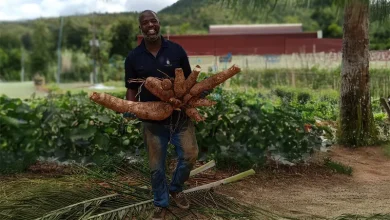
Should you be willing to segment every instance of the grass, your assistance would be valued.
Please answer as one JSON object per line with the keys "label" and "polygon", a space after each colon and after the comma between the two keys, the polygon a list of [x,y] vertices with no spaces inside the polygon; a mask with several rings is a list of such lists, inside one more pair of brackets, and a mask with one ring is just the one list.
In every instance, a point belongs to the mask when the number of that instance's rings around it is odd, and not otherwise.
{"label": "grass", "polygon": [[[46,89],[47,88],[56,92],[60,93],[64,93],[68,91],[72,93],[80,93],[81,91],[88,92],[96,91],[101,92],[123,92],[127,89],[124,87],[124,83],[116,82],[106,82],[108,83],[103,85],[111,88],[96,89],[90,88],[91,85],[87,83],[65,83],[58,85],[54,83],[50,83],[46,85]],[[47,94],[36,90],[33,81],[28,82],[6,82],[0,83],[0,95],[5,95],[12,98],[19,98],[24,99],[34,97],[32,96],[39,97],[43,97]]]}
{"label": "grass", "polygon": [[352,167],[345,165],[339,162],[333,161],[329,158],[325,158],[324,161],[324,165],[328,168],[334,172],[342,174],[345,174],[351,176],[353,171]]}
{"label": "grass", "polygon": [[12,98],[20,98],[22,99],[29,98],[34,95],[37,96],[44,96],[44,93],[40,92],[36,92],[34,84],[31,80],[27,82],[1,82],[0,85],[0,95],[5,95]]}
{"label": "grass", "polygon": [[390,143],[386,144],[382,147],[384,147],[384,152],[386,156],[390,157]]}

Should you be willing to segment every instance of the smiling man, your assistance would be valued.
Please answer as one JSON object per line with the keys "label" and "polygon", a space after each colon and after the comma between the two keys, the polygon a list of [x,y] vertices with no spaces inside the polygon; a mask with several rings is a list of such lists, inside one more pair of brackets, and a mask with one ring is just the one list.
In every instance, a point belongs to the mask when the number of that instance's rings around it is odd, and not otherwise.
{"label": "smiling man", "polygon": [[[195,133],[195,128],[193,123],[183,111],[174,111],[170,117],[162,121],[142,120],[143,138],[147,149],[148,155],[155,209],[153,219],[164,219],[169,202],[169,195],[171,195],[173,200],[180,208],[189,209],[189,202],[182,191],[184,182],[189,178],[190,172],[198,156],[198,148]],[[126,100],[146,102],[149,101],[161,101],[146,89],[142,84],[128,82],[134,79],[145,79],[151,76],[153,77],[164,78],[163,72],[173,78],[175,78],[175,68],[182,68],[186,78],[190,75],[191,69],[187,55],[183,48],[178,44],[165,39],[160,33],[160,22],[155,12],[147,10],[140,13],[139,20],[139,27],[142,33],[143,37],[141,44],[129,53],[125,62],[125,85],[127,89]],[[174,145],[178,158],[178,162],[172,177],[171,185],[167,185],[165,173],[165,165],[168,143]]]}

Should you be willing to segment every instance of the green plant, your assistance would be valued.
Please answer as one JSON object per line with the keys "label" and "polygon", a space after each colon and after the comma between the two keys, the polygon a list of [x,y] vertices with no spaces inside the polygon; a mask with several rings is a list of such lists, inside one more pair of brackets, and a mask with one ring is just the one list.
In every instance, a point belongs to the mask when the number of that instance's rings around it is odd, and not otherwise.
{"label": "green plant", "polygon": [[325,158],[324,161],[324,165],[333,171],[337,173],[349,175],[352,175],[353,170],[352,167],[342,164],[343,163],[333,161],[329,158]]}
{"label": "green plant", "polygon": [[100,158],[108,155],[113,156],[122,153],[133,153],[135,149],[141,145],[141,137],[139,131],[139,122],[125,123],[121,115],[92,103],[88,98],[86,93],[82,93],[75,95],[69,93],[62,95],[54,95],[46,99],[34,99],[26,101],[10,98],[4,96],[0,97],[0,117],[4,120],[1,120],[0,125],[1,132],[0,136],[1,156],[9,159],[1,161],[7,165],[1,167],[7,169],[20,163],[14,163],[19,160],[26,162],[24,166],[19,166],[18,170],[23,171],[37,156],[48,157],[55,157],[59,161],[74,160],[78,162],[98,162]]}
{"label": "green plant", "polygon": [[[132,154],[141,149],[142,154],[142,137],[139,130],[141,123],[137,121],[125,123],[121,115],[98,105],[90,101],[86,93],[76,94],[67,93],[60,95],[52,94],[48,99],[35,99],[27,100],[13,99],[3,96],[0,100],[0,116],[9,119],[0,121],[0,127],[4,132],[0,133],[2,152],[13,155],[4,167],[12,166],[17,158],[22,158],[19,153],[28,153],[32,156],[25,155],[27,164],[17,169],[22,170],[28,166],[28,161],[34,161],[38,156],[47,157],[53,157],[60,161],[74,160],[78,162],[87,163],[105,164],[104,158]],[[267,154],[278,155],[292,162],[299,162],[305,160],[321,143],[320,136],[324,129],[313,125],[311,133],[304,130],[307,123],[314,124],[314,117],[319,111],[313,107],[307,108],[313,103],[300,104],[294,99],[290,104],[280,105],[270,95],[260,93],[255,90],[245,92],[229,91],[218,88],[208,98],[217,102],[216,106],[199,109],[201,114],[207,117],[205,122],[197,123],[197,139],[202,152],[208,157],[216,160],[220,167],[232,165],[245,169],[254,165],[261,165],[265,162]],[[123,92],[109,93],[119,98],[125,97]]]}

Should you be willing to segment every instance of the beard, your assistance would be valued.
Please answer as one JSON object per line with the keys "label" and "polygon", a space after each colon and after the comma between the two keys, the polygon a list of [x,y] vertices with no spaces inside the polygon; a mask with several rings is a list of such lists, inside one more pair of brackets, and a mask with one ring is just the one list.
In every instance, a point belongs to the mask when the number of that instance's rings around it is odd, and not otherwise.
{"label": "beard", "polygon": [[143,38],[148,41],[150,42],[154,42],[158,40],[161,36],[160,32],[157,32],[157,33],[153,35],[148,35],[147,33],[143,33],[142,31]]}

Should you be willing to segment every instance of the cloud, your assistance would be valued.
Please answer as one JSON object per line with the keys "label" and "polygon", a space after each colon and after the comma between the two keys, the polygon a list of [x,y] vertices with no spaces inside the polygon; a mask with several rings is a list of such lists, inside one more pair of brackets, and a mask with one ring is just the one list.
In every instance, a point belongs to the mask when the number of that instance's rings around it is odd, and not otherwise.
{"label": "cloud", "polygon": [[126,3],[126,9],[130,11],[140,11],[147,10],[147,9],[156,11],[156,12],[166,7],[167,6],[171,5],[176,2],[178,1],[176,0],[160,0],[162,1],[156,0],[138,0],[140,1],[134,0],[127,0]]}
{"label": "cloud", "polygon": [[0,0],[0,21],[20,20],[29,19],[33,19],[41,17],[54,17],[78,14],[84,14],[94,12],[109,13],[113,13],[129,11],[141,11],[147,9],[158,11],[176,2],[178,0],[104,0]]}

